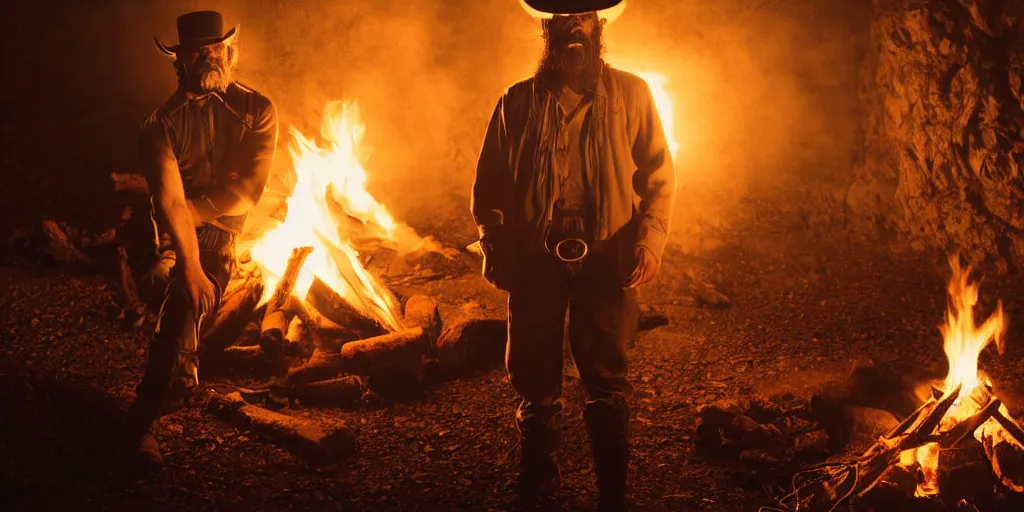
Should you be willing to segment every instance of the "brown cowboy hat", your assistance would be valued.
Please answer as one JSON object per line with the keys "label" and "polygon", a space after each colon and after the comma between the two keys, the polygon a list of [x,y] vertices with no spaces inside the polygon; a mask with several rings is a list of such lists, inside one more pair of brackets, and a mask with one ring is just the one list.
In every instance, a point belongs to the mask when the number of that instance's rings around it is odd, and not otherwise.
{"label": "brown cowboy hat", "polygon": [[221,13],[214,11],[198,11],[185,14],[177,18],[177,28],[179,41],[178,45],[167,47],[154,36],[154,41],[160,51],[167,55],[172,56],[184,50],[195,50],[199,48],[227,41],[233,38],[236,34],[238,29],[237,25],[225,33],[223,29],[223,19]]}
{"label": "brown cowboy hat", "polygon": [[540,19],[547,19],[557,15],[572,15],[596,12],[599,18],[608,22],[614,21],[622,12],[626,5],[626,0],[520,0],[521,5],[532,17]]}

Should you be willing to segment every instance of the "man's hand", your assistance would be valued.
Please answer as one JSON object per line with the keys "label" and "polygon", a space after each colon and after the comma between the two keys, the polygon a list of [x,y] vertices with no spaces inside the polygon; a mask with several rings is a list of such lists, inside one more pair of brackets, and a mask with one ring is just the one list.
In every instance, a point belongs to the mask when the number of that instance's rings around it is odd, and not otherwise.
{"label": "man's hand", "polygon": [[659,269],[657,259],[652,251],[644,246],[637,246],[635,253],[636,266],[631,274],[627,288],[635,288],[652,282],[657,275]]}
{"label": "man's hand", "polygon": [[209,315],[214,310],[216,299],[216,289],[213,283],[206,275],[202,268],[197,266],[192,268],[186,267],[184,274],[186,289],[190,299],[196,319]]}

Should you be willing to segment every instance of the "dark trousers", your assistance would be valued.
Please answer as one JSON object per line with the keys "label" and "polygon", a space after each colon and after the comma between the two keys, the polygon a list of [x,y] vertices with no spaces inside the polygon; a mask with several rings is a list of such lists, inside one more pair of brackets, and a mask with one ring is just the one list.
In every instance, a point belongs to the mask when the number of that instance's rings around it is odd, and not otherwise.
{"label": "dark trousers", "polygon": [[[167,284],[155,331],[149,347],[144,375],[136,390],[136,399],[128,413],[128,429],[132,435],[142,435],[160,415],[173,411],[185,396],[193,379],[182,370],[185,357],[198,368],[197,354],[182,354],[182,348],[191,342],[198,346],[193,308],[179,267],[175,267]],[[200,260],[202,267],[217,289],[219,302],[220,293],[227,284],[234,266],[234,235],[210,226],[202,226],[196,230],[200,247]]]}
{"label": "dark trousers", "polygon": [[524,258],[521,276],[509,295],[509,334],[506,355],[506,364],[512,386],[522,399],[516,417],[516,423],[522,435],[524,459],[550,457],[560,443],[558,421],[562,409],[563,347],[566,313],[569,319],[568,335],[573,357],[588,396],[588,417],[609,417],[628,419],[627,399],[632,389],[627,377],[626,346],[636,335],[639,316],[639,305],[635,289],[623,289],[614,247],[611,243],[592,249],[579,268],[573,271],[552,255],[540,251]]}

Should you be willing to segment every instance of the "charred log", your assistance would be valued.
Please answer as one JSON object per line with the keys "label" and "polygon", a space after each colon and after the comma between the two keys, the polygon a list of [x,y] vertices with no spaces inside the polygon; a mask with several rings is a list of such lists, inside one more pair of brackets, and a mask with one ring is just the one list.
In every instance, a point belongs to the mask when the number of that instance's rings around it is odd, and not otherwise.
{"label": "charred log", "polygon": [[204,329],[201,346],[204,353],[217,353],[222,351],[227,347],[236,343],[246,326],[256,315],[257,306],[263,292],[263,285],[260,279],[254,276],[242,280],[234,280],[228,284],[216,312]]}
{"label": "charred log", "polygon": [[1024,437],[1018,424],[1000,411],[994,415],[995,422],[986,423],[981,427],[979,436],[986,455],[991,464],[992,470],[999,478],[1002,484],[1015,492],[1024,492],[1024,445],[1022,441]]}
{"label": "charred log", "polygon": [[284,272],[267,304],[267,309],[261,327],[260,345],[266,353],[272,355],[283,356],[285,345],[285,334],[290,320],[285,307],[294,290],[295,285],[303,265],[313,249],[312,247],[298,247],[293,249]]}
{"label": "charred log", "polygon": [[315,279],[305,299],[308,305],[319,314],[342,328],[336,333],[345,341],[357,340],[385,334],[388,330],[377,321],[368,317],[357,310],[340,296],[325,283],[318,279]]}

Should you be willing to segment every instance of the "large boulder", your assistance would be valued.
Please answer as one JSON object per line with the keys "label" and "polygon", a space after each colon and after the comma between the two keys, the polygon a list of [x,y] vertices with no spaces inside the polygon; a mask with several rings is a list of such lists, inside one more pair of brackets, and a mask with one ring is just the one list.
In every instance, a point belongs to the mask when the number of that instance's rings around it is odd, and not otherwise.
{"label": "large boulder", "polygon": [[866,115],[865,157],[845,198],[851,217],[888,232],[899,233],[916,249],[959,248],[972,262],[992,264],[998,270],[1009,270],[1024,259],[1024,115],[1024,88],[1021,77],[1024,67],[1021,22],[1024,3],[992,0],[875,0],[871,51],[863,69],[863,97]]}

